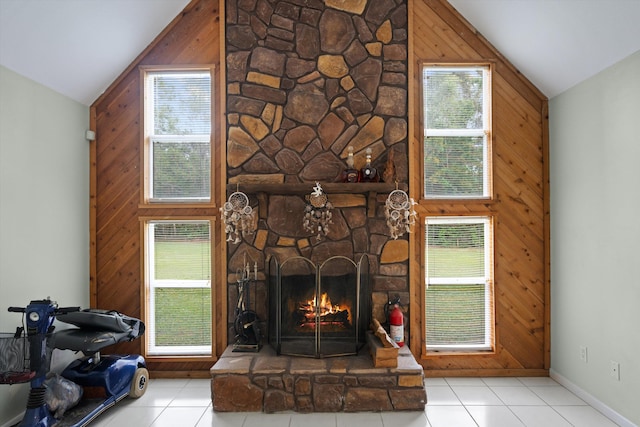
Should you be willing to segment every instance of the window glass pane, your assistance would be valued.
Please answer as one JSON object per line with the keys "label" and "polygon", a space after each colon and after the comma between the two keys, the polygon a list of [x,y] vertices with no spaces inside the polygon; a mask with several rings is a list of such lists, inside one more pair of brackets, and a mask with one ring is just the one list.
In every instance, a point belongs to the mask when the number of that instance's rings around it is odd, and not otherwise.
{"label": "window glass pane", "polygon": [[470,224],[428,224],[428,231],[427,256],[428,254],[427,273],[428,278],[480,277],[485,277],[484,224],[480,223],[472,223]]}
{"label": "window glass pane", "polygon": [[211,346],[211,294],[209,288],[155,288],[155,304],[156,332],[155,346],[166,346],[178,347],[183,346]]}
{"label": "window glass pane", "polygon": [[423,113],[424,135],[423,160],[424,198],[489,198],[488,171],[488,138],[490,134],[489,105],[490,89],[489,69],[485,66],[424,66],[423,71]]}
{"label": "window glass pane", "polygon": [[474,285],[430,285],[426,292],[426,319],[427,347],[445,346],[449,347],[464,346],[483,346],[486,341],[485,313],[487,309],[485,302],[485,285],[481,284]]}
{"label": "window glass pane", "polygon": [[484,137],[452,136],[448,137],[427,137],[424,141],[424,172],[425,194],[430,196],[457,197],[482,197],[484,193]]}
{"label": "window glass pane", "polygon": [[483,114],[483,68],[456,68],[450,69],[438,67],[428,68],[423,69],[424,91],[425,125],[426,129],[483,129],[484,125]]}
{"label": "window glass pane", "polygon": [[210,280],[211,274],[211,248],[208,222],[158,222],[153,224],[154,235],[155,269],[154,279],[159,280]]}
{"label": "window glass pane", "polygon": [[425,303],[426,339],[427,349],[471,349],[475,350],[490,349],[492,338],[491,271],[489,267],[491,249],[490,222],[487,217],[430,217],[426,219],[425,252],[426,280]]}
{"label": "window glass pane", "polygon": [[176,202],[194,201],[205,202],[210,201],[211,189],[211,109],[212,101],[210,72],[196,71],[179,72],[163,71],[148,73],[146,89],[145,129],[151,145],[149,170],[150,180],[147,193],[153,201]]}
{"label": "window glass pane", "polygon": [[152,150],[153,156],[153,192],[154,198],[165,199],[208,199],[210,195],[210,175],[211,165],[210,146],[209,142],[166,142],[154,141]]}
{"label": "window glass pane", "polygon": [[211,250],[210,225],[208,221],[184,221],[180,222],[154,221],[149,224],[148,263],[149,263],[150,309],[149,354],[210,354],[212,342],[211,323]]}
{"label": "window glass pane", "polygon": [[153,87],[154,135],[206,135],[211,133],[211,79],[208,73],[195,72],[187,73],[168,73],[152,74]]}

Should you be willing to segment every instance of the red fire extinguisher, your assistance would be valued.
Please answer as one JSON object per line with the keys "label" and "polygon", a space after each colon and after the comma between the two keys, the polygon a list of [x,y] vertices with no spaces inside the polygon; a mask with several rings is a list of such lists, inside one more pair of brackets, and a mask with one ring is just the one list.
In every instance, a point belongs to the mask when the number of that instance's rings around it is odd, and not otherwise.
{"label": "red fire extinguisher", "polygon": [[403,319],[404,319],[402,311],[399,307],[398,304],[394,304],[393,308],[389,314],[390,334],[391,337],[401,348],[404,344],[404,332]]}

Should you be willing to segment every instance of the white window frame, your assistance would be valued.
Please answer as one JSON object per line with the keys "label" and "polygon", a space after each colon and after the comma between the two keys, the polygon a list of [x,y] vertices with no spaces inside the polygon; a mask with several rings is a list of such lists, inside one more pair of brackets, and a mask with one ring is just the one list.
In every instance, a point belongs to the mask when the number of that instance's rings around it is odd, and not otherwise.
{"label": "white window frame", "polygon": [[[208,224],[210,232],[210,240],[211,250],[213,251],[212,233],[213,229],[211,221],[207,220],[147,220],[145,226],[145,273],[147,289],[146,308],[147,312],[146,321],[149,325],[146,329],[147,341],[147,349],[146,354],[152,356],[167,356],[212,355],[213,342],[207,346],[155,346],[156,338],[155,305],[155,290],[158,288],[181,288],[185,289],[200,288],[209,288],[212,293],[212,277],[208,280],[163,280],[155,278],[155,237],[153,231],[153,226],[160,223],[169,224],[187,223],[194,224]],[[211,267],[211,274],[213,277],[213,264]],[[213,340],[213,329],[212,331],[212,342]]]}
{"label": "white window frame", "polygon": [[[431,284],[447,285],[466,284],[484,285],[485,290],[484,299],[485,304],[484,323],[485,327],[483,344],[475,345],[464,344],[460,345],[430,345],[426,338],[427,325],[425,324],[425,338],[427,352],[432,351],[489,351],[494,349],[494,331],[493,276],[494,272],[493,265],[493,242],[494,238],[492,218],[487,216],[427,216],[424,220],[424,240],[425,256],[424,260],[425,310],[424,316],[426,321],[426,292]],[[429,225],[444,225],[447,224],[451,225],[464,224],[484,224],[484,276],[469,277],[430,278],[428,270],[429,263],[428,236]]]}
{"label": "white window frame", "polygon": [[[164,69],[146,69],[143,74],[144,82],[144,132],[147,148],[147,156],[145,192],[147,201],[151,203],[210,203],[211,199],[211,192],[213,188],[213,174],[210,172],[210,193],[209,197],[180,197],[170,198],[154,197],[153,180],[154,167],[153,160],[154,143],[185,143],[194,142],[209,143],[211,155],[213,150],[212,137],[214,123],[213,116],[213,98],[214,96],[213,85],[214,80],[213,69],[207,69],[195,68],[193,69],[180,70]],[[183,74],[192,76],[203,75],[208,75],[211,81],[211,99],[212,105],[211,130],[211,134],[177,135],[155,135],[153,132],[155,128],[154,115],[154,105],[153,76],[171,74],[178,75]],[[211,165],[213,165],[213,156],[211,156]]]}
{"label": "white window frame", "polygon": [[424,138],[433,137],[481,137],[483,141],[483,195],[480,197],[476,197],[460,195],[439,195],[427,194],[424,181],[425,177],[425,166],[422,162],[422,173],[423,179],[422,192],[425,199],[431,199],[435,200],[440,199],[489,199],[491,196],[490,184],[489,143],[491,139],[491,69],[489,65],[459,65],[461,66],[447,65],[423,64],[422,71],[423,78],[422,93],[423,103],[425,96],[425,86],[424,82],[426,69],[436,69],[440,71],[468,71],[481,69],[483,72],[483,129],[433,129],[427,128],[426,118],[424,116],[424,110],[429,107],[423,105],[423,119],[422,117]]}

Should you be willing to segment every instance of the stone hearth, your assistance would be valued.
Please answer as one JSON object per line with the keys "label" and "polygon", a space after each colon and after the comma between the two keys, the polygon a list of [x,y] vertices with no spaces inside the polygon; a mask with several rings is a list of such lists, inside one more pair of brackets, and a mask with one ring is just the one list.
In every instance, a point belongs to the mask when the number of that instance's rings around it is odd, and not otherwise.
{"label": "stone hearth", "polygon": [[271,413],[285,411],[308,412],[343,412],[422,411],[426,402],[423,369],[415,360],[408,348],[400,348],[397,368],[375,368],[366,346],[358,355],[320,359],[300,357],[278,356],[270,346],[264,346],[259,353],[234,353],[229,346],[219,360],[211,369],[213,410],[221,412],[262,412]]}

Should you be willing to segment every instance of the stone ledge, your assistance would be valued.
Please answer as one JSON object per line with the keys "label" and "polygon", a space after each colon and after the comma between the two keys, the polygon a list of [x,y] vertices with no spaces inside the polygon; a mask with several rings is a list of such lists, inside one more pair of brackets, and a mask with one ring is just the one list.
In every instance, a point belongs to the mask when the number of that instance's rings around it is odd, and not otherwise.
{"label": "stone ledge", "polygon": [[283,411],[316,412],[422,411],[426,402],[423,368],[417,363],[407,347],[399,349],[397,368],[375,368],[367,347],[363,348],[358,355],[318,359],[300,357],[278,356],[270,346],[263,347],[259,353],[234,353],[231,346],[225,350],[218,362],[210,369],[213,410],[220,412],[237,412],[260,411],[270,413]]}

